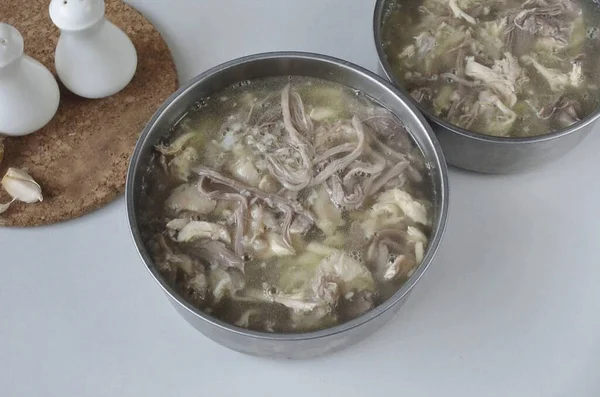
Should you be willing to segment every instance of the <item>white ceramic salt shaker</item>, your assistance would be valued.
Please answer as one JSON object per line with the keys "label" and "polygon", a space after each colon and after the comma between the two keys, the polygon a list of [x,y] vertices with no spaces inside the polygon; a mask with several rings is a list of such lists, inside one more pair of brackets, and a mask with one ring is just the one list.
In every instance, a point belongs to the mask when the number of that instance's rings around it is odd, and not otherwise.
{"label": "white ceramic salt shaker", "polygon": [[24,54],[24,40],[19,31],[11,25],[0,23],[0,134],[11,136],[20,136],[29,134],[38,130],[48,123],[56,113],[60,99],[59,87],[54,77],[48,69],[36,60]]}
{"label": "white ceramic salt shaker", "polygon": [[79,96],[94,99],[110,96],[120,91],[127,86],[134,76],[137,66],[137,54],[134,46],[127,34],[105,18],[105,5],[104,0],[52,0],[49,7],[50,17],[53,22],[61,31],[55,54],[55,66],[60,79],[67,89]]}

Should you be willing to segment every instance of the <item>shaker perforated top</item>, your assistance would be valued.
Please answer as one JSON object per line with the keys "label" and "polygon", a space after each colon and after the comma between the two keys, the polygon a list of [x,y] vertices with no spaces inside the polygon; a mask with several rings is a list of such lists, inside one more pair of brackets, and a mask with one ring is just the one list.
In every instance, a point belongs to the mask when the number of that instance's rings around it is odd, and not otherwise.
{"label": "shaker perforated top", "polygon": [[105,12],[105,5],[104,0],[52,0],[49,7],[50,18],[57,27],[62,30],[73,31],[83,30],[92,26],[104,18]]}
{"label": "shaker perforated top", "polygon": [[0,68],[4,67],[12,63],[23,55],[24,51],[24,41],[20,32],[12,26],[4,23],[0,23]]}

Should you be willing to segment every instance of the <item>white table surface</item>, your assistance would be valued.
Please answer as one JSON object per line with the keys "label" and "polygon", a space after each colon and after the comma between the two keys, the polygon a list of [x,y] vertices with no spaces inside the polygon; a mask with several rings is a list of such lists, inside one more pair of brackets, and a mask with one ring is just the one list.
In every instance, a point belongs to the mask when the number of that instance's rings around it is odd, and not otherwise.
{"label": "white table surface", "polygon": [[[571,397],[600,396],[600,271],[598,229],[600,219],[599,136],[597,130],[570,155],[542,169],[524,175],[491,177],[450,171],[451,207],[446,236],[436,259],[399,314],[385,328],[362,343],[335,355],[311,361],[278,362],[241,355],[215,344],[194,330],[174,311],[137,256],[128,231],[123,198],[82,219],[55,226],[29,230],[0,229],[0,396],[96,396],[193,397],[202,396],[378,396]],[[171,46],[182,82],[223,61],[251,53],[275,50],[305,50],[338,56],[375,70],[377,63],[371,29],[373,0],[132,0],[132,4],[153,21]]]}

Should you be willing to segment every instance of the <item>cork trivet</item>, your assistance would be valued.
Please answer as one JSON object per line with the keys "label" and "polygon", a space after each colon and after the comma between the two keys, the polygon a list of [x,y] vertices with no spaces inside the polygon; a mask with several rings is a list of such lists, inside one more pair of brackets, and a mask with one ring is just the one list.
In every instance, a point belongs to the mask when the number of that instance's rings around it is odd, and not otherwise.
{"label": "cork trivet", "polygon": [[[60,84],[61,102],[57,113],[51,122],[41,130],[25,137],[4,139],[5,157],[0,166],[0,177],[10,167],[17,167],[28,171],[42,187],[44,199],[42,203],[29,204],[15,203],[0,218],[0,226],[35,226],[55,223],[76,218],[104,206],[124,191],[128,161],[142,129],[160,105],[178,86],[177,72],[169,49],[158,31],[142,15],[120,0],[106,0],[106,17],[126,32],[134,43],[138,56],[137,71],[131,83],[122,91],[111,97],[97,100],[84,99],[73,94]],[[49,0],[0,0],[0,21],[13,25],[22,33],[25,41],[25,53],[40,61],[54,73],[54,53],[59,34],[49,17]],[[8,201],[9,197],[3,190],[0,194],[0,203]]]}

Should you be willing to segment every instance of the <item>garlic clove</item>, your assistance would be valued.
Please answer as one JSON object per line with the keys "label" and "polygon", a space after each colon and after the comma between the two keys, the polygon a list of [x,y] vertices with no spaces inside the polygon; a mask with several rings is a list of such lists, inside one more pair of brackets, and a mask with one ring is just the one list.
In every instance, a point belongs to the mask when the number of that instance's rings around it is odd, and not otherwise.
{"label": "garlic clove", "polygon": [[0,214],[1,214],[8,210],[10,206],[14,200],[13,198],[13,200],[7,203],[2,204],[1,202],[0,205]]}
{"label": "garlic clove", "polygon": [[4,148],[3,139],[4,138],[0,137],[0,164],[1,166],[4,155]]}
{"label": "garlic clove", "polygon": [[13,199],[27,203],[34,203],[39,201],[43,201],[43,198],[40,185],[27,173],[23,170],[11,167],[7,171],[1,182],[3,187]]}

